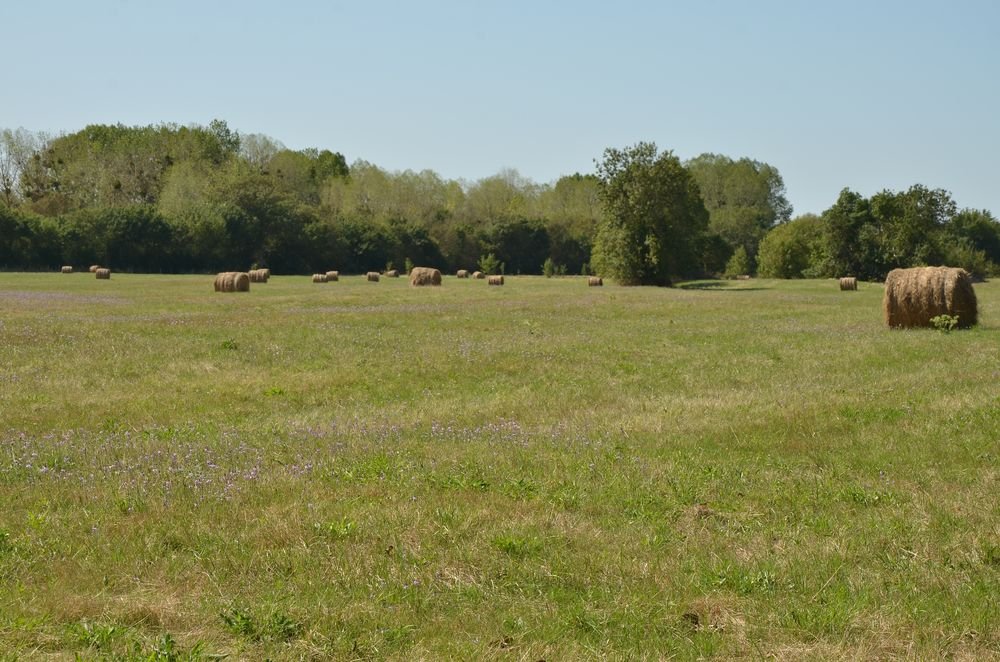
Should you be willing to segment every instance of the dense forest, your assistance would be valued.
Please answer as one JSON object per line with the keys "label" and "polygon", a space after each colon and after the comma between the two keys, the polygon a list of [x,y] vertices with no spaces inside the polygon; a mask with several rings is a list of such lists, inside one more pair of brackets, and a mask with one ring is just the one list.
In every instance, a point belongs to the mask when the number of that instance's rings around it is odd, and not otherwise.
{"label": "dense forest", "polygon": [[52,136],[21,130],[0,130],[0,269],[45,270],[64,265],[104,264],[123,272],[209,272],[258,266],[289,274],[337,269],[350,274],[423,263],[447,270],[481,267],[488,271],[550,275],[601,272],[630,284],[669,284],[674,278],[746,274],[788,278],[851,275],[878,280],[892,267],[944,263],[967,268],[981,278],[996,271],[1000,260],[1000,225],[988,211],[960,210],[947,192],[917,185],[904,192],[883,191],[869,199],[846,189],[823,215],[793,218],[780,173],[772,165],[708,153],[685,162],[649,143],[606,151],[593,173],[568,175],[551,184],[536,184],[510,169],[474,182],[447,180],[430,170],[390,172],[362,160],[348,164],[342,154],[325,149],[290,150],[273,138],[257,134],[240,135],[218,119],[206,127],[166,124],[140,127],[93,125],[71,134]]}

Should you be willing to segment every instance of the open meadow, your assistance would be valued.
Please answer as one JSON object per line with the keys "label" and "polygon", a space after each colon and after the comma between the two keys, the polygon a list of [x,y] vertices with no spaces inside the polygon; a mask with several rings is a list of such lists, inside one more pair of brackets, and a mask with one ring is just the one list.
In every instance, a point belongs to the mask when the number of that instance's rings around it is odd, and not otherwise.
{"label": "open meadow", "polygon": [[969,331],[888,331],[881,318],[882,284],[862,282],[857,292],[840,292],[836,280],[696,282],[673,288],[588,287],[584,278],[508,277],[503,288],[446,275],[442,288],[411,288],[405,278],[313,284],[307,276],[278,276],[246,293],[214,293],[211,276],[5,274],[0,285],[0,659],[362,659],[760,658],[1000,658],[1000,283],[977,284],[981,325]]}

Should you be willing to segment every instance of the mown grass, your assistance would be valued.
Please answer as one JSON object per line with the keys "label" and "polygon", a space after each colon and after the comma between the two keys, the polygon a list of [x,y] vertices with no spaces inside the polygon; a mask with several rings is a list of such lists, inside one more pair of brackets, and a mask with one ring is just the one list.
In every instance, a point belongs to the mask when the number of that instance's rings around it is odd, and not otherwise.
{"label": "mown grass", "polygon": [[277,277],[245,294],[215,294],[209,277],[116,274],[107,282],[82,274],[0,274],[0,651],[11,658],[144,659],[355,659],[370,658],[561,659],[585,657],[1000,657],[1000,286],[977,284],[982,325],[964,332],[888,331],[881,325],[881,286],[862,282],[859,292],[839,292],[835,281],[692,283],[671,289],[588,287],[582,279],[509,278],[503,289],[448,277],[442,288],[411,289],[403,279],[312,284],[307,277]]}

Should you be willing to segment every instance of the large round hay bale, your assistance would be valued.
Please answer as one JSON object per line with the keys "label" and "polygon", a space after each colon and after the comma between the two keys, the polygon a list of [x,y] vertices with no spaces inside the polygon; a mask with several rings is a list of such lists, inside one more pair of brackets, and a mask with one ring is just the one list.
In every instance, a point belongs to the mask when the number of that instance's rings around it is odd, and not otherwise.
{"label": "large round hay bale", "polygon": [[885,322],[891,328],[923,327],[932,326],[931,319],[940,315],[947,315],[959,318],[957,327],[964,328],[977,324],[977,302],[970,274],[963,269],[944,267],[920,267],[907,269],[894,269],[887,275],[883,305]]}
{"label": "large round hay bale", "polygon": [[414,267],[410,273],[410,284],[413,286],[440,286],[442,282],[442,276],[440,270],[434,268],[422,267]]}
{"label": "large round hay bale", "polygon": [[96,272],[100,267],[101,269],[100,265],[91,265],[89,268],[89,272],[92,273],[96,273]]}
{"label": "large round hay bale", "polygon": [[380,278],[380,274],[377,272],[373,272],[369,271],[371,272],[367,272],[366,277],[367,281],[372,282],[379,282]]}
{"label": "large round hay bale", "polygon": [[504,285],[504,275],[492,275],[487,278],[488,285],[493,286],[500,286]]}
{"label": "large round hay bale", "polygon": [[472,275],[473,280],[474,279],[485,279],[487,275],[483,272],[479,271],[475,271]]}
{"label": "large round hay bale", "polygon": [[469,273],[468,270],[463,269],[459,269],[456,274],[457,278],[460,278],[465,279],[469,277]]}
{"label": "large round hay bale", "polygon": [[214,288],[216,292],[248,292],[250,289],[250,276],[248,272],[221,272],[216,277],[214,284]]}
{"label": "large round hay bale", "polygon": [[328,282],[335,282],[339,281],[339,271],[329,271],[325,273]]}
{"label": "large round hay bale", "polygon": [[312,279],[312,283],[327,283],[327,278],[326,274],[313,274]]}
{"label": "large round hay bale", "polygon": [[855,291],[858,289],[857,280],[855,277],[843,277],[839,279],[839,287],[841,291]]}
{"label": "large round hay bale", "polygon": [[384,275],[387,277],[392,278],[398,278],[399,274],[398,270],[392,269],[394,270],[387,270]]}
{"label": "large round hay bale", "polygon": [[592,276],[588,278],[588,286],[592,287],[599,286],[603,286],[603,281],[601,277],[596,277]]}
{"label": "large round hay bale", "polygon": [[71,266],[62,266],[61,269],[61,273],[66,274],[72,274],[73,272],[73,267]]}
{"label": "large round hay bale", "polygon": [[98,268],[95,272],[96,279],[110,279],[111,275],[111,270],[107,268]]}

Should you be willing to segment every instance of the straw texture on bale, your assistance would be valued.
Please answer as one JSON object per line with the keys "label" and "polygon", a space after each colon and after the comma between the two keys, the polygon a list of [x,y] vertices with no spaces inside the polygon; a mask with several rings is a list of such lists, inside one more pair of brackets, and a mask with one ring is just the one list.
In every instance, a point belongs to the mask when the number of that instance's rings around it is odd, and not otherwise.
{"label": "straw texture on bale", "polygon": [[111,270],[107,268],[99,268],[95,271],[95,275],[97,279],[110,279],[111,275]]}
{"label": "straw texture on bale", "polygon": [[410,284],[413,286],[440,286],[442,282],[442,276],[440,270],[434,268],[422,267],[414,267],[410,273]]}
{"label": "straw texture on bale", "polygon": [[488,277],[488,285],[493,286],[500,286],[504,285],[504,275],[492,275]]}
{"label": "straw texture on bale", "polygon": [[91,265],[89,268],[89,272],[94,273],[100,268],[100,265]]}
{"label": "straw texture on bale", "polygon": [[377,272],[367,272],[366,277],[367,281],[374,282],[379,282],[380,278],[380,274]]}
{"label": "straw texture on bale", "polygon": [[907,269],[893,269],[887,276],[883,301],[884,322],[891,328],[922,327],[932,326],[931,319],[940,315],[958,316],[958,328],[969,328],[978,322],[977,301],[970,274],[963,269],[944,267],[920,267]]}
{"label": "straw texture on bale", "polygon": [[469,273],[468,271],[464,269],[459,269],[456,274],[457,278],[467,278],[469,277]]}
{"label": "straw texture on bale", "polygon": [[327,278],[326,274],[314,274],[312,277],[312,283],[327,283]]}
{"label": "straw texture on bale", "polygon": [[486,278],[486,274],[480,271],[474,271],[472,275],[473,280],[474,279],[484,279]]}
{"label": "straw texture on bale", "polygon": [[398,278],[399,274],[398,270],[387,270],[384,275],[387,277],[392,278]]}
{"label": "straw texture on bale", "polygon": [[339,281],[339,271],[329,271],[325,273],[328,282],[335,282]]}
{"label": "straw texture on bale", "polygon": [[62,266],[61,269],[61,273],[68,274],[69,274],[73,273],[73,267],[71,266]]}
{"label": "straw texture on bale", "polygon": [[246,272],[221,272],[216,277],[214,284],[214,288],[216,292],[248,292],[250,289],[250,275]]}
{"label": "straw texture on bale", "polygon": [[588,286],[594,287],[595,286],[603,286],[603,281],[601,277],[596,277],[592,276],[588,278]]}
{"label": "straw texture on bale", "polygon": [[843,277],[839,279],[839,287],[841,291],[855,291],[858,289],[857,280],[855,277]]}

